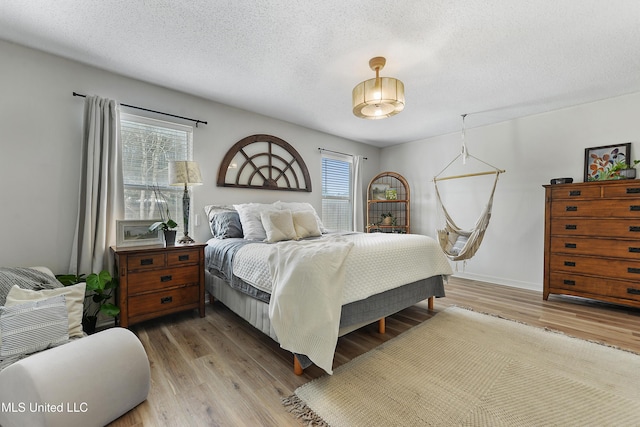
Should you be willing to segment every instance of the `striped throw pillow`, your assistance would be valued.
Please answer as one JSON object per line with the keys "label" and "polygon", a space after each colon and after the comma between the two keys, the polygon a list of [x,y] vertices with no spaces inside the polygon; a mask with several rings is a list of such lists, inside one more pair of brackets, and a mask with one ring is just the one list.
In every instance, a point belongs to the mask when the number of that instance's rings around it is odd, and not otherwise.
{"label": "striped throw pillow", "polygon": [[64,294],[43,300],[26,303],[10,307],[0,307],[0,332],[2,339],[0,350],[0,356],[4,357],[22,354],[30,354],[67,341],[69,337],[68,330],[68,313]]}

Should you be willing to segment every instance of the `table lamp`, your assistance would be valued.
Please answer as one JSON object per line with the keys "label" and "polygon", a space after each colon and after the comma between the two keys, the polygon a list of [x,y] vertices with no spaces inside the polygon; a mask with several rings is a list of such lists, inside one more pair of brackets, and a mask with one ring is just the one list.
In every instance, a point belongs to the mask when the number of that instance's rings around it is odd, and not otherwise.
{"label": "table lamp", "polygon": [[202,184],[202,179],[198,164],[194,161],[169,161],[169,184],[175,186],[180,186],[184,185],[183,206],[184,236],[177,241],[182,244],[194,243],[194,241],[188,234],[189,226],[188,228],[190,205],[189,186]]}

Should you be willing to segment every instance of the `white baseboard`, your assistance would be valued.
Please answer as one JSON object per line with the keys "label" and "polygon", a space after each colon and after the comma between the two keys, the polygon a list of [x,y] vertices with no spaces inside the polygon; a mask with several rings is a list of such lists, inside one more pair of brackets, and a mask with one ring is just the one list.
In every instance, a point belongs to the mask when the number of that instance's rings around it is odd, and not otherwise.
{"label": "white baseboard", "polygon": [[463,272],[455,272],[452,277],[457,277],[466,279],[486,282],[500,285],[507,286],[541,292],[543,291],[543,287],[542,283],[538,283],[524,282],[515,280],[500,278],[498,277],[481,275]]}

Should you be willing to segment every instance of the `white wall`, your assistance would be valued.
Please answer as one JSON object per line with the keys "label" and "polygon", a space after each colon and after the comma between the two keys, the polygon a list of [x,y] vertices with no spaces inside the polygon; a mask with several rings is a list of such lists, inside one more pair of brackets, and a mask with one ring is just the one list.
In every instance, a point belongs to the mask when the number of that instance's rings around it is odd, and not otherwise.
{"label": "white wall", "polygon": [[[477,128],[473,128],[473,114],[466,118],[466,143],[471,154],[507,171],[498,182],[491,221],[480,250],[465,266],[458,262],[458,276],[542,291],[543,269],[544,213],[544,184],[557,177],[572,177],[575,182],[583,182],[584,149],[590,147],[632,142],[632,158],[640,158],[640,122],[637,118],[640,107],[640,93],[629,95]],[[408,179],[412,194],[412,232],[435,236],[435,227],[442,222],[437,213],[434,188],[432,180],[461,150],[461,132],[404,144],[383,149],[380,168],[401,173]],[[486,203],[493,177],[477,177],[440,182],[439,187],[446,207],[458,225],[466,227],[472,226]],[[460,161],[441,176],[491,169],[479,167],[480,163],[470,160],[464,168]]]}
{"label": "white wall", "polygon": [[[194,130],[194,158],[201,166],[204,184],[193,189],[195,212],[200,214],[200,224],[192,234],[198,241],[205,241],[210,235],[202,207],[213,202],[221,204],[254,201],[268,202],[278,200],[311,202],[320,212],[321,202],[321,176],[319,147],[366,156],[364,178],[367,183],[379,170],[379,148],[358,143],[265,117],[115,74],[0,40],[0,130],[0,180],[2,184],[0,220],[3,230],[0,251],[0,266],[47,265],[57,273],[67,273],[76,218],[79,172],[76,166],[80,158],[82,130],[83,99],[71,96],[73,91],[116,99],[124,103],[208,121]],[[307,164],[312,179],[313,193],[221,188],[216,186],[218,168],[226,151],[238,140],[255,133],[274,134],[295,147]],[[141,115],[140,111],[123,108],[125,112]],[[165,116],[154,117],[167,120]]]}

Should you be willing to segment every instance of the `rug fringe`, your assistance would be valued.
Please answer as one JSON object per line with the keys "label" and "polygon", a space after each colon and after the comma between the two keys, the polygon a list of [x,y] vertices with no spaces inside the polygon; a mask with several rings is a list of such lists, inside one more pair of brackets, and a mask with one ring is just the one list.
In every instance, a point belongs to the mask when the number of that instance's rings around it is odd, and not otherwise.
{"label": "rug fringe", "polygon": [[282,403],[288,411],[307,426],[330,427],[329,425],[301,400],[298,396],[294,394],[288,397],[282,398]]}

